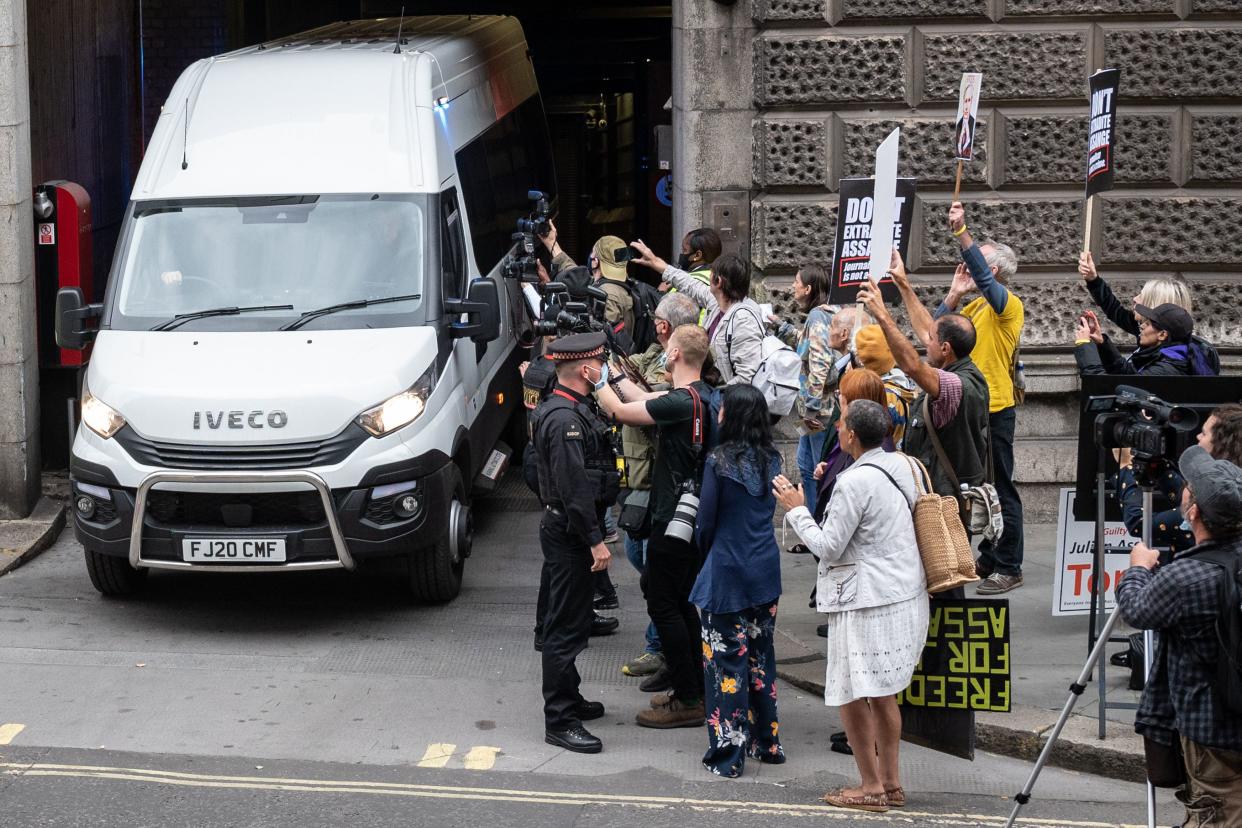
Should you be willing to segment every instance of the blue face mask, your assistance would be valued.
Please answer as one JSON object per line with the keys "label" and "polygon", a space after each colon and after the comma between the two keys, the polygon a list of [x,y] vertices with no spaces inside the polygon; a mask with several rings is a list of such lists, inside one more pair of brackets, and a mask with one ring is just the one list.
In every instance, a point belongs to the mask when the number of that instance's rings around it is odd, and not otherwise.
{"label": "blue face mask", "polygon": [[1188,519],[1184,518],[1182,522],[1178,525],[1179,530],[1188,533],[1192,533],[1192,527]]}
{"label": "blue face mask", "polygon": [[609,377],[609,365],[605,362],[600,370],[600,377],[598,381],[593,384],[594,391],[598,392],[604,388],[608,381]]}

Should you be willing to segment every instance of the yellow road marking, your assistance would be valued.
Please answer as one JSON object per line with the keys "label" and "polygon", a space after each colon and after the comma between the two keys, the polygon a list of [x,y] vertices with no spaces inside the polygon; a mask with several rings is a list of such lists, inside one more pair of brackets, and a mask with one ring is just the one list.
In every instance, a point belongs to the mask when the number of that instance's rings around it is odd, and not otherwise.
{"label": "yellow road marking", "polygon": [[0,724],[0,745],[7,745],[11,743],[12,739],[22,732],[25,728],[25,725],[17,723]]}
{"label": "yellow road marking", "polygon": [[427,748],[421,760],[417,763],[419,768],[444,768],[456,749],[456,745],[451,743],[430,743]]}
{"label": "yellow road marking", "polygon": [[[181,772],[102,766],[0,762],[0,769],[12,776],[68,777],[117,780],[205,788],[284,791],[310,793],[341,793],[578,806],[587,805],[636,807],[648,809],[668,809],[682,807],[704,812],[736,813],[740,810],[753,815],[783,815],[851,822],[865,821],[910,823],[912,818],[918,818],[921,825],[960,825],[966,821],[1003,825],[1006,816],[952,813],[935,813],[906,810],[889,815],[840,810],[826,805],[767,802],[716,800],[595,793],[581,793],[399,783],[194,774]],[[1138,825],[1057,819],[1022,818],[1022,824],[1067,828],[1144,828]]]}
{"label": "yellow road marking", "polygon": [[471,770],[490,770],[494,765],[501,748],[485,746],[475,746],[464,756],[464,768]]}

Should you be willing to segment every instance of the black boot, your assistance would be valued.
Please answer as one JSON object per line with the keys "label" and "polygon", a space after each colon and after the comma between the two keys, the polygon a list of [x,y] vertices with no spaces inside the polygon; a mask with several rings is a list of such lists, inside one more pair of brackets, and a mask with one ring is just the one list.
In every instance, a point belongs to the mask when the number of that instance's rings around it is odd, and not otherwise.
{"label": "black boot", "polygon": [[602,741],[593,735],[582,726],[578,725],[562,731],[545,730],[545,742],[575,752],[593,754],[602,752]]}
{"label": "black boot", "polygon": [[594,613],[591,624],[590,635],[595,636],[609,635],[615,631],[619,626],[619,620],[614,617],[602,616]]}

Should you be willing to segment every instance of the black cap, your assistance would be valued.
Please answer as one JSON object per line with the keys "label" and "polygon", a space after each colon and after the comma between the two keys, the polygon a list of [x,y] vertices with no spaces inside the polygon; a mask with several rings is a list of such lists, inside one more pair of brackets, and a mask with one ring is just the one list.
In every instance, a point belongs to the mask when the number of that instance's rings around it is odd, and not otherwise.
{"label": "black cap", "polygon": [[1164,303],[1153,309],[1141,304],[1136,304],[1135,309],[1138,314],[1151,322],[1157,329],[1166,331],[1172,341],[1187,341],[1193,333],[1194,325],[1192,317],[1183,307],[1170,303]]}
{"label": "black cap", "polygon": [[1179,468],[1191,490],[1196,504],[1207,518],[1221,518],[1232,514],[1236,515],[1242,508],[1242,468],[1227,460],[1216,460],[1200,446],[1192,446],[1185,451],[1180,459]]}
{"label": "black cap", "polygon": [[576,266],[558,272],[554,280],[566,286],[569,296],[573,299],[585,299],[587,295],[586,288],[590,286],[594,280],[590,270],[584,266]]}
{"label": "black cap", "polygon": [[570,361],[595,358],[604,359],[606,336],[600,332],[574,334],[558,338],[548,346],[548,355],[550,359],[558,361]]}

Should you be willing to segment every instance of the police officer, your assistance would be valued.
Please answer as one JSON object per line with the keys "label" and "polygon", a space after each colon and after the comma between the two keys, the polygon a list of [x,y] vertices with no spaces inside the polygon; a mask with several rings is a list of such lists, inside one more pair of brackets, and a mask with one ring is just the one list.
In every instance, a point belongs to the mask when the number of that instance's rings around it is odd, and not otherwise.
{"label": "police officer", "polygon": [[580,677],[575,665],[576,656],[586,647],[591,628],[593,588],[592,573],[606,570],[611,555],[601,532],[602,511],[615,502],[620,484],[607,425],[589,403],[590,393],[608,381],[604,334],[588,333],[565,336],[550,344],[547,355],[556,365],[556,383],[551,394],[535,411],[533,437],[540,491],[545,508],[540,528],[540,538],[548,579],[547,604],[543,620],[542,664],[546,741],[579,753],[599,753],[603,743],[584,728],[582,722],[604,716],[603,704],[584,700],[579,690]]}

